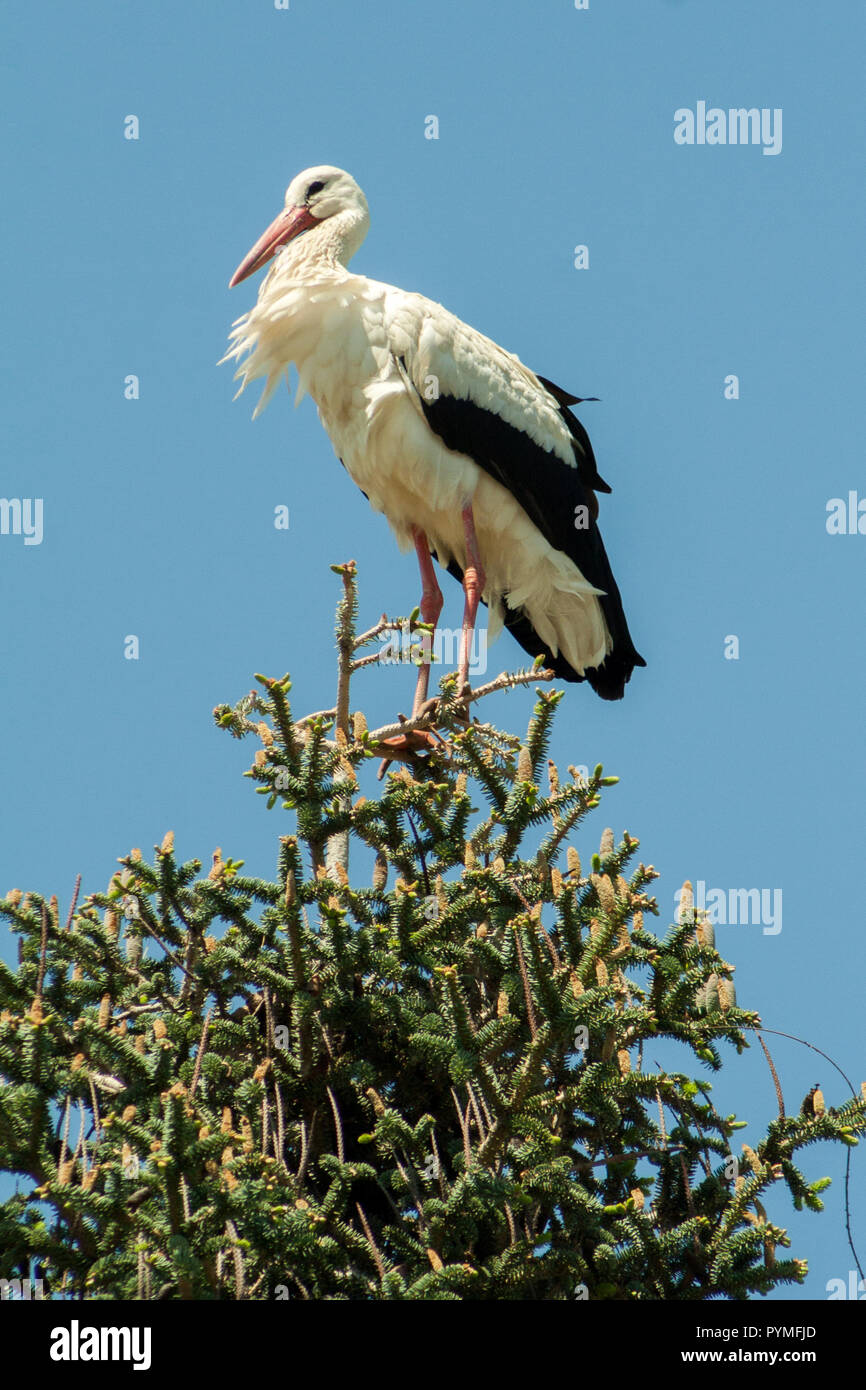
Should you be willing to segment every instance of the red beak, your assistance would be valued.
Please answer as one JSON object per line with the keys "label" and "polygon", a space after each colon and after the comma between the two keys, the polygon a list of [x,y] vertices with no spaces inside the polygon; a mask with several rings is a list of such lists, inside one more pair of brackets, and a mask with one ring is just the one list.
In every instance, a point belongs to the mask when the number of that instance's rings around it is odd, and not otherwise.
{"label": "red beak", "polygon": [[277,250],[311,227],[317,224],[320,219],[315,218],[307,207],[287,207],[278,215],[251,249],[236,270],[229,283],[229,288],[234,287],[259,269],[274,255]]}

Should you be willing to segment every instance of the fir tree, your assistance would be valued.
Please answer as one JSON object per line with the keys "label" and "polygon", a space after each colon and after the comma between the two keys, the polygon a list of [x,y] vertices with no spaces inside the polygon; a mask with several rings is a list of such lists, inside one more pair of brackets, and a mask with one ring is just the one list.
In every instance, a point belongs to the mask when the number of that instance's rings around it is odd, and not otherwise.
{"label": "fir tree", "polygon": [[[0,910],[20,939],[18,969],[0,966],[0,1169],[18,1176],[18,1192],[0,1207],[0,1276],[40,1275],[54,1297],[207,1299],[739,1299],[805,1279],[804,1262],[779,1255],[790,1243],[762,1204],[773,1184],[785,1184],[796,1204],[819,1210],[824,1181],[808,1184],[794,1162],[798,1149],[821,1140],[853,1145],[866,1125],[866,1100],[776,1118],[757,1147],[732,1154],[740,1120],[715,1110],[707,1081],[647,1067],[647,1044],[676,1038],[706,1070],[719,1070],[722,1043],[741,1051],[761,1019],[737,1005],[729,966],[716,950],[710,925],[685,896],[679,919],[660,937],[649,930],[655,869],[635,861],[638,841],[606,830],[583,861],[574,841],[615,777],[559,773],[546,756],[560,695],[541,669],[498,678],[471,698],[517,683],[539,686],[525,739],[466,719],[452,680],[419,719],[373,731],[350,708],[351,676],[377,657],[362,654],[390,624],[356,637],[354,567],[338,566],[344,589],[337,620],[338,686],[334,709],[296,720],[289,703],[290,680],[258,677],[259,691],[214,716],[232,735],[259,743],[248,775],[284,822],[273,882],[251,877],[217,850],[205,876],[200,861],[179,862],[169,833],[149,861],[134,849],[105,891],[74,902],[63,919],[56,898],[10,892]],[[359,796],[358,773],[382,755],[393,759],[375,797]]]}

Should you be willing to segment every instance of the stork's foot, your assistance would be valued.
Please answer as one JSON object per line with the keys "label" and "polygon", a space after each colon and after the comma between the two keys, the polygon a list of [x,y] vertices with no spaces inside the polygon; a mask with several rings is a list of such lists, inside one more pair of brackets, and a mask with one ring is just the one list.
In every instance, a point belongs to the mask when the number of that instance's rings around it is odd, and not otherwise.
{"label": "stork's foot", "polygon": [[[447,757],[450,753],[450,746],[434,728],[426,730],[415,729],[383,740],[380,746],[387,751],[387,756],[383,759],[376,777],[381,781],[392,761],[402,761],[419,770],[425,768],[429,763],[433,754],[442,750]],[[439,697],[433,697],[422,704],[412,718],[416,718],[433,712],[439,704]],[[407,722],[404,714],[398,714],[399,722]]]}
{"label": "stork's foot", "polygon": [[[447,692],[444,699],[447,704],[447,712],[450,719],[467,726],[471,723],[470,708],[472,692],[468,679],[459,691]],[[420,705],[413,715],[413,719],[430,714],[434,730],[439,719],[440,709],[443,703],[443,696],[436,696],[427,699]],[[404,716],[400,715],[401,721]]]}

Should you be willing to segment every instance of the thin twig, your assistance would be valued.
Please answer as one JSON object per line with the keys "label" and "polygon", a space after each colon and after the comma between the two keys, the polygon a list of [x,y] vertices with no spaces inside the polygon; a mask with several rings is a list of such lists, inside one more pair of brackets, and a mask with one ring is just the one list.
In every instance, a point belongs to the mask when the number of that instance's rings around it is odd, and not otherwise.
{"label": "thin twig", "polygon": [[336,700],[336,726],[348,739],[349,717],[349,689],[352,655],[355,637],[353,620],[357,605],[355,579],[356,571],[355,562],[351,561],[340,567],[343,586],[343,597],[338,609],[337,647],[338,657],[338,680]]}
{"label": "thin twig", "polygon": [[263,1157],[267,1157],[269,1145],[271,1138],[270,1111],[268,1096],[266,1090],[262,1096],[261,1109],[261,1151]]}
{"label": "thin twig", "polygon": [[528,974],[518,927],[514,931],[514,935],[527,1010],[531,1039],[535,1039],[537,1032],[537,1023]]}
{"label": "thin twig", "polygon": [[242,1301],[245,1297],[245,1277],[242,1253],[238,1243],[239,1239],[235,1225],[231,1220],[227,1220],[225,1229],[230,1241],[235,1273],[235,1280],[236,1298]]}
{"label": "thin twig", "polygon": [[72,897],[67,918],[65,923],[64,930],[70,930],[78,900],[82,879],[82,875],[79,873],[76,878]]}
{"label": "thin twig", "polygon": [[145,1004],[133,1005],[113,1016],[116,1024],[124,1020],[141,1014],[154,1013],[159,1013],[163,1011],[164,1005],[162,1001],[156,1001]]}
{"label": "thin twig", "polygon": [[36,997],[41,1000],[45,969],[47,949],[48,927],[48,914],[44,904],[42,906],[42,923],[40,947],[40,955],[36,991]]}
{"label": "thin twig", "polygon": [[67,1096],[64,1114],[60,1154],[58,1161],[58,1169],[61,1168],[66,1159],[68,1151],[68,1139],[71,1116],[71,1097]]}
{"label": "thin twig", "polygon": [[213,1012],[213,1008],[208,1010],[204,1020],[194,1066],[194,1070],[190,1086],[190,1099],[194,1096],[199,1078],[201,1066],[206,1044],[211,1017]]}
{"label": "thin twig", "polygon": [[451,1093],[460,1124],[463,1137],[464,1152],[464,1156],[467,1172],[472,1165],[472,1160],[471,1145],[468,1122],[468,1113],[469,1109],[468,1105],[465,1115],[456,1094],[452,1086]]}
{"label": "thin twig", "polygon": [[362,658],[354,659],[351,664],[351,674],[375,664],[381,664],[386,648],[385,650],[368,655]]}
{"label": "thin twig", "polygon": [[88,1074],[88,1081],[91,1099],[91,1106],[93,1115],[94,1129],[94,1138],[96,1142],[99,1138],[101,1127],[101,1120],[98,1100],[93,1081],[92,1075]]}
{"label": "thin twig", "polygon": [[354,651],[359,649],[373,640],[384,631],[389,630],[399,629],[399,623],[392,621],[383,613],[379,621],[373,627],[354,639]]}
{"label": "thin twig", "polygon": [[285,1140],[284,1117],[282,1099],[279,1083],[275,1079],[274,1084],[275,1097],[277,1117],[277,1132],[278,1160],[283,1167],[287,1168],[284,1151]]}
{"label": "thin twig", "polygon": [[759,1043],[762,1048],[770,1070],[774,1083],[779,1110],[779,1117],[785,1119],[785,1107],[782,1090],[779,1078],[771,1056],[768,1049],[760,1035],[760,1030],[756,1030]]}
{"label": "thin twig", "polygon": [[489,1128],[492,1128],[494,1121],[487,1104],[483,1091],[480,1091],[480,1102]]}
{"label": "thin twig", "polygon": [[311,1142],[318,1111],[314,1111],[311,1118],[309,1134],[307,1132],[306,1123],[302,1118],[300,1122],[301,1138],[301,1153],[296,1181],[298,1188],[302,1186],[307,1168],[311,1155]]}
{"label": "thin twig", "polygon": [[485,1127],[482,1120],[480,1111],[473,1087],[469,1081],[466,1082],[467,1090],[475,1117],[476,1123],[481,1141],[485,1141],[486,1135]]}
{"label": "thin twig", "polygon": [[318,720],[326,720],[335,718],[337,713],[336,706],[328,709],[317,711],[303,717],[295,721],[294,728],[299,729]]}
{"label": "thin twig", "polygon": [[85,1128],[86,1126],[86,1119],[84,1105],[80,1098],[78,1102],[79,1114],[79,1136],[73,1160],[80,1152],[81,1158],[82,1171],[86,1171],[88,1164],[88,1159]]}
{"label": "thin twig", "polygon": [[655,1092],[659,1110],[660,1130],[662,1141],[662,1149],[666,1151],[668,1147],[668,1141],[665,1123],[663,1103],[659,1089],[657,1087]]}
{"label": "thin twig", "polygon": [[265,985],[263,989],[266,1021],[266,1057],[272,1057],[275,1044],[274,1020],[269,986]]}
{"label": "thin twig", "polygon": [[[345,748],[349,742],[350,679],[352,672],[352,654],[354,646],[354,617],[357,607],[355,578],[356,572],[355,562],[351,561],[340,567],[344,593],[338,608],[337,639],[338,671],[335,717],[337,743]],[[345,829],[330,837],[325,847],[325,863],[329,876],[336,877],[338,868],[348,871],[349,845],[349,831]],[[352,784],[354,780],[351,770],[342,765],[335,771],[334,784]],[[341,795],[336,802],[340,811],[346,814],[351,806],[351,796]]]}
{"label": "thin twig", "polygon": [[431,1133],[431,1145],[436,1163],[436,1174],[439,1183],[440,1195],[444,1198],[446,1194],[442,1169],[442,1165],[440,1157],[434,1129]]}
{"label": "thin twig", "polygon": [[368,1221],[363,1209],[360,1204],[356,1201],[356,1207],[368,1242],[372,1249],[375,1263],[380,1279],[384,1279],[386,1272],[386,1268],[381,1253],[378,1248]]}
{"label": "thin twig", "polygon": [[335,1125],[337,1146],[337,1153],[340,1164],[345,1161],[343,1130],[340,1114],[336,1099],[330,1085],[326,1089],[333,1113]]}
{"label": "thin twig", "polygon": [[[689,1213],[692,1218],[695,1218],[697,1214],[684,1156],[682,1152],[679,1155],[680,1166],[683,1178]],[[697,1231],[693,1236],[694,1241],[697,1241]]]}
{"label": "thin twig", "polygon": [[469,692],[465,703],[470,703],[484,698],[488,695],[506,689],[529,684],[538,681],[548,683],[557,678],[553,670],[546,668],[541,668],[536,671],[526,671],[514,673],[503,672],[492,681]]}
{"label": "thin twig", "polygon": [[136,916],[135,920],[150,934],[173,964],[188,978],[194,982],[194,977],[191,972],[187,969],[174,952],[164,943],[156,931],[154,931],[139,912]]}

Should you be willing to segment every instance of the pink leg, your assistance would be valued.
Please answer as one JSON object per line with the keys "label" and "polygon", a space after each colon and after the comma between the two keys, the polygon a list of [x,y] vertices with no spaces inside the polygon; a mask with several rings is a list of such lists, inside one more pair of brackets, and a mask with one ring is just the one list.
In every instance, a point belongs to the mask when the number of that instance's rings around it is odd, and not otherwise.
{"label": "pink leg", "polygon": [[426,536],[419,528],[413,528],[413,536],[422,579],[422,594],[420,606],[420,612],[422,620],[433,625],[433,633],[423,638],[423,648],[424,660],[419,668],[413,707],[413,717],[427,698],[432,654],[432,644],[436,624],[443,608],[443,596],[437,580]]}
{"label": "pink leg", "polygon": [[461,692],[467,683],[472,639],[479,603],[487,578],[482,564],[474,522],[471,503],[463,509],[462,514],[467,550],[467,562],[464,572],[463,582],[465,601],[458,674],[458,691]]}

